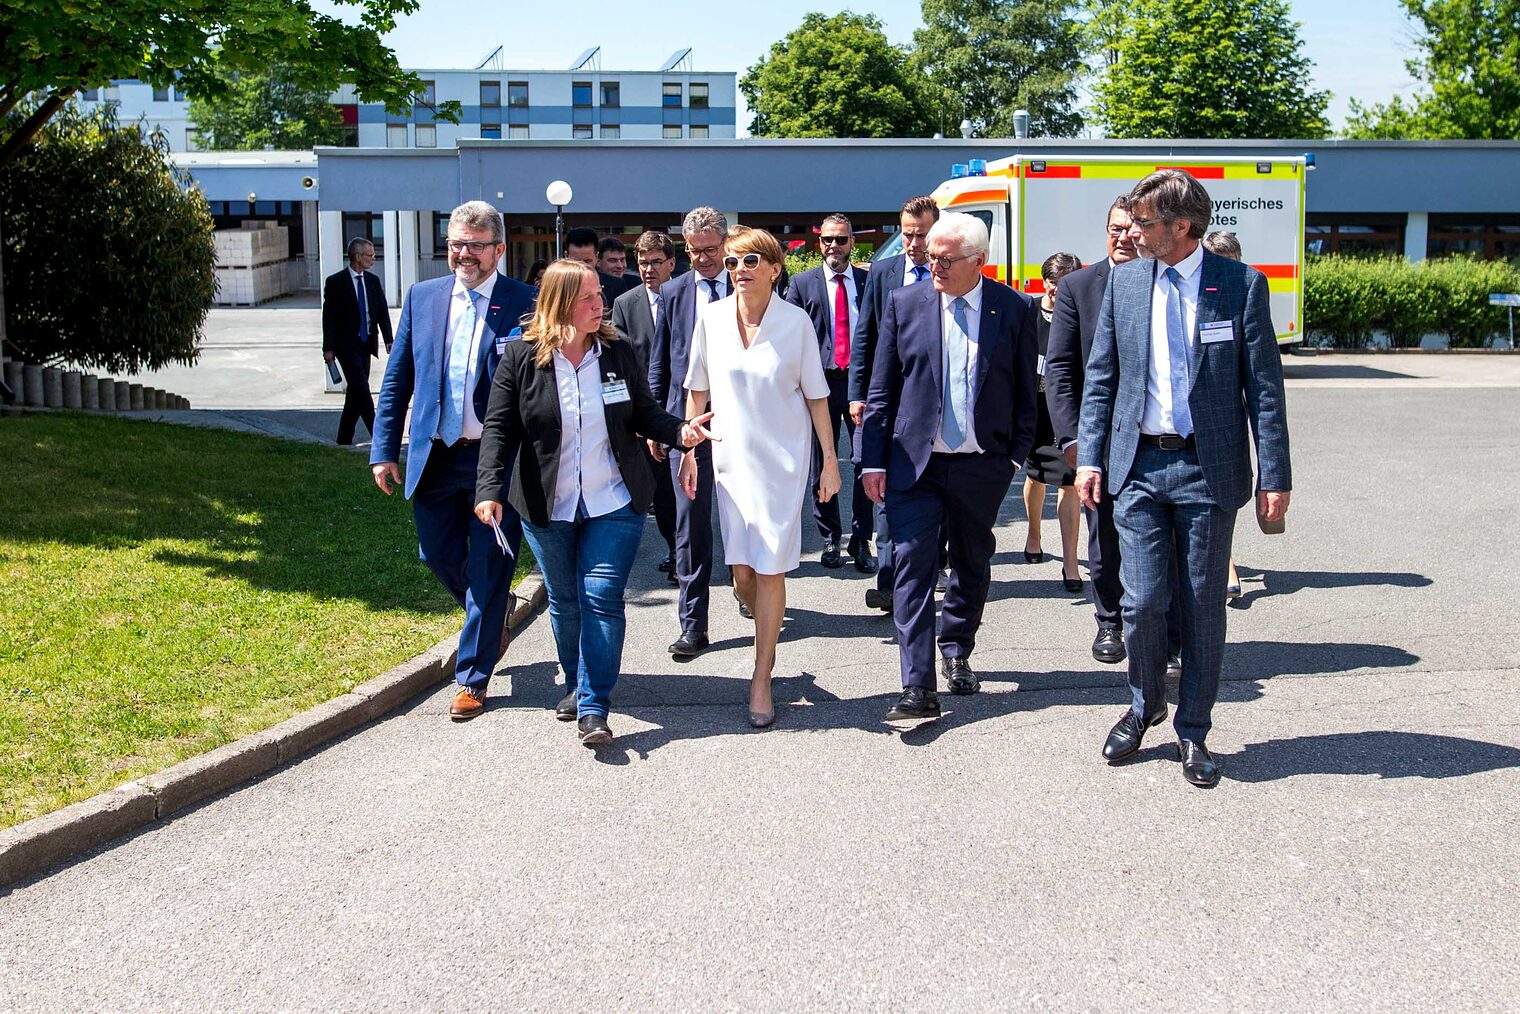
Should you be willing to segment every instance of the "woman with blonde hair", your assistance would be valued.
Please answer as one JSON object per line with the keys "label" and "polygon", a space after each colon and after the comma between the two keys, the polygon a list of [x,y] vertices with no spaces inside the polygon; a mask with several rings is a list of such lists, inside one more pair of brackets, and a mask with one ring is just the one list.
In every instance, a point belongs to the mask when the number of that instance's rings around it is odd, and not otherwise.
{"label": "woman with blonde hair", "polygon": [[494,377],[481,439],[475,513],[484,523],[498,524],[506,500],[521,514],[525,535],[544,575],[557,651],[571,691],[556,710],[561,720],[578,720],[579,740],[589,746],[612,741],[607,720],[611,693],[619,674],[625,629],[624,593],[653,496],[653,478],[642,457],[645,438],[690,449],[707,437],[705,415],[686,422],[669,414],[654,401],[636,353],[603,318],[602,293],[597,273],[578,261],[557,260],[544,271],[534,312],[526,325],[509,335]]}
{"label": "woman with blonde hair", "polygon": [[[771,678],[785,607],[784,575],[799,565],[801,550],[802,508],[809,481],[814,436],[824,451],[818,489],[819,501],[828,502],[841,487],[827,404],[829,392],[812,323],[806,312],[773,294],[784,263],[778,240],[764,230],[733,226],[726,239],[724,266],[731,274],[734,295],[700,306],[686,379],[688,416],[705,410],[711,395],[714,437],[713,468],[726,563],[732,568],[736,592],[755,622],[754,664],[749,703],[749,724],[762,729],[774,721]],[[696,457],[688,451],[680,465],[681,484],[688,497],[696,496]]]}

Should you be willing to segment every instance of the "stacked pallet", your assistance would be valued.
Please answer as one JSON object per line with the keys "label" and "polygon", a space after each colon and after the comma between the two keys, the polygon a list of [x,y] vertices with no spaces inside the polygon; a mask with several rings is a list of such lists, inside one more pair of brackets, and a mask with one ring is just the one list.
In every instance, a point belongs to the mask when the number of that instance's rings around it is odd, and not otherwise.
{"label": "stacked pallet", "polygon": [[214,234],[217,267],[215,271],[218,287],[215,304],[225,306],[253,306],[291,292],[289,276],[289,229],[271,222],[249,221],[240,229],[217,230]]}

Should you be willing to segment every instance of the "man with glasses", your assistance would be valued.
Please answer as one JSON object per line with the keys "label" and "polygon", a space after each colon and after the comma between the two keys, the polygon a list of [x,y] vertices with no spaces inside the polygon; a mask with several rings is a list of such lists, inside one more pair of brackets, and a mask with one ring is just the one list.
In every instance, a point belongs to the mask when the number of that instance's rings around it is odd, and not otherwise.
{"label": "man with glasses", "polygon": [[511,331],[534,304],[535,289],[496,271],[505,249],[502,217],[490,204],[474,200],[456,208],[450,215],[447,237],[449,275],[413,284],[405,299],[393,351],[382,383],[371,455],[373,480],[387,496],[402,479],[399,458],[409,405],[412,409],[404,493],[412,502],[421,558],[466,613],[455,660],[456,693],[448,713],[456,720],[471,719],[483,711],[488,682],[502,651],[521,527],[519,517],[508,507],[499,534],[474,516],[479,443],[493,375]]}
{"label": "man with glasses", "polygon": [[[683,220],[682,233],[692,270],[663,284],[659,290],[661,311],[656,324],[649,379],[654,398],[674,415],[685,417],[687,392],[684,386],[699,301],[710,302],[729,296],[731,289],[722,262],[728,220],[712,207],[693,208]],[[714,478],[710,448],[705,442],[696,448],[697,484],[695,498],[676,494],[675,555],[676,575],[680,587],[678,608],[680,633],[668,650],[675,659],[690,659],[708,648],[709,593],[712,570],[712,503]],[[679,455],[665,455],[665,449],[651,445],[651,453],[666,456],[673,488],[678,483]]]}
{"label": "man with glasses", "polygon": [[[893,616],[898,635],[903,693],[887,714],[888,721],[938,717],[936,646],[949,691],[962,695],[976,693],[980,683],[969,662],[985,605],[996,541],[993,528],[1012,479],[1033,446],[1037,419],[1036,308],[1029,297],[982,275],[989,239],[986,224],[972,215],[950,212],[937,221],[927,236],[932,284],[899,289],[887,300],[860,439],[865,494],[887,509],[894,552]],[[941,529],[947,532],[950,573],[936,638],[935,592]]]}
{"label": "man with glasses", "polygon": [[1086,375],[1078,438],[1077,492],[1090,508],[1111,497],[1122,550],[1123,615],[1132,703],[1108,734],[1101,753],[1112,764],[1137,754],[1146,730],[1167,719],[1164,683],[1169,566],[1175,548],[1182,583],[1182,666],[1175,726],[1183,776],[1194,786],[1213,787],[1221,770],[1205,745],[1220,679],[1226,624],[1225,586],[1236,511],[1252,498],[1251,447],[1254,439],[1259,466],[1257,510],[1264,523],[1282,520],[1290,502],[1291,476],[1282,374],[1265,276],[1248,265],[1209,253],[1199,245],[1213,215],[1211,197],[1197,180],[1181,170],[1160,170],[1141,180],[1125,200],[1132,240],[1141,258],[1113,268],[1101,306]]}
{"label": "man with glasses", "polygon": [[[844,214],[826,216],[819,229],[819,246],[826,263],[796,275],[791,281],[785,298],[808,313],[817,336],[825,375],[829,385],[828,411],[836,446],[841,428],[847,431],[853,449],[856,424],[849,410],[847,391],[852,339],[860,314],[860,302],[867,280],[867,272],[851,265],[850,256],[855,244],[851,222]],[[846,550],[859,573],[874,574],[878,567],[871,554],[873,508],[861,489],[858,468],[852,490],[850,538]],[[817,481],[812,483],[813,515],[824,544],[820,561],[823,567],[836,569],[844,565],[840,553],[842,522],[838,496],[824,502],[817,499]],[[822,452],[815,442],[812,472],[816,476],[821,466]]]}
{"label": "man with glasses", "polygon": [[375,422],[375,408],[369,385],[370,359],[379,354],[379,340],[382,335],[388,353],[393,345],[392,327],[381,281],[371,270],[376,258],[374,244],[361,236],[349,240],[346,251],[348,266],[325,279],[322,308],[323,357],[327,363],[339,362],[346,381],[346,394],[335,441],[340,445],[352,444],[357,423],[361,418],[373,438]]}
{"label": "man with glasses", "polygon": [[[647,374],[657,323],[661,315],[660,289],[670,279],[675,265],[674,246],[667,234],[661,231],[647,231],[641,235],[634,246],[640,284],[617,298],[612,306],[612,323],[620,337],[635,349],[640,363]],[[663,448],[650,448],[647,460],[656,480],[652,508],[660,532],[666,543],[668,551],[659,568],[673,585],[678,583],[675,571],[675,495]]]}

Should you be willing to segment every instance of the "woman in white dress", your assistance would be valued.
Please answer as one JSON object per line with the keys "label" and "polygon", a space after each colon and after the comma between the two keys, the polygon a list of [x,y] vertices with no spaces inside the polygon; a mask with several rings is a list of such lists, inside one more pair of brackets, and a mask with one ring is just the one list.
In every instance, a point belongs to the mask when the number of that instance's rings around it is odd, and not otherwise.
{"label": "woman in white dress", "polygon": [[[702,415],[711,401],[715,484],[726,563],[732,568],[735,591],[753,615],[755,626],[754,664],[749,703],[749,724],[762,729],[775,721],[770,682],[785,608],[784,574],[798,566],[801,552],[802,508],[807,492],[815,434],[824,451],[817,495],[828,502],[841,487],[827,410],[828,388],[812,323],[806,312],[773,295],[784,262],[779,242],[767,231],[737,225],[728,231],[725,264],[731,275],[735,295],[701,306],[692,342],[686,385],[688,419]],[[688,453],[681,462],[680,479],[688,498],[696,495],[695,457]]]}

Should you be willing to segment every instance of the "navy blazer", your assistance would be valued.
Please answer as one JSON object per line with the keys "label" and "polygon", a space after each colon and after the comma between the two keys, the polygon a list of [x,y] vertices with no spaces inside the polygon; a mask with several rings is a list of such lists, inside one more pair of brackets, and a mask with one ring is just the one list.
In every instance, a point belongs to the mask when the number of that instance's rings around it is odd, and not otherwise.
{"label": "navy blazer", "polygon": [[1061,447],[1077,438],[1086,362],[1089,356],[1111,264],[1107,257],[1101,261],[1073,272],[1060,279],[1051,322],[1045,364],[1045,394],[1056,446]]}
{"label": "navy blazer", "polygon": [[[886,469],[888,489],[904,490],[915,484],[927,466],[942,419],[943,331],[940,294],[931,283],[919,283],[893,292],[883,316],[863,422],[861,467]],[[1032,299],[995,280],[984,278],[972,410],[977,441],[985,453],[1005,458],[1014,471],[1033,448],[1037,417],[1036,312]]]}
{"label": "navy blazer", "polygon": [[383,335],[387,350],[392,347],[393,339],[391,323],[381,281],[372,271],[363,272],[369,332],[361,339],[358,333],[360,320],[358,296],[349,268],[345,268],[325,278],[322,307],[323,351],[348,356],[356,354],[378,356],[379,336]]}
{"label": "navy blazer", "polygon": [[[1190,373],[1193,387],[1188,394],[1199,462],[1214,502],[1224,510],[1237,510],[1250,500],[1252,493],[1248,424],[1254,436],[1262,490],[1291,491],[1291,476],[1281,363],[1270,313],[1268,284],[1261,272],[1242,263],[1204,251],[1195,326],[1191,336]],[[1078,466],[1104,468],[1108,495],[1118,495],[1133,466],[1144,408],[1151,351],[1152,292],[1158,261],[1138,259],[1113,268],[1099,312],[1083,390],[1079,431]],[[1200,323],[1231,320],[1233,338],[1204,345],[1200,339]]]}
{"label": "navy blazer", "polygon": [[[413,402],[404,493],[410,499],[422,475],[442,413],[443,364],[448,344],[448,315],[455,276],[451,274],[414,284],[407,294],[377,405],[370,463],[399,462],[401,438],[409,405]],[[532,310],[538,290],[499,273],[491,293],[478,353],[477,381],[473,395],[476,417],[485,420],[493,375],[506,343],[506,335]]]}
{"label": "navy blazer", "polygon": [[[661,288],[661,309],[649,362],[649,384],[656,401],[672,414],[684,418],[686,393],[684,383],[689,364],[691,340],[696,323],[697,298],[706,299],[706,286],[697,286],[696,281],[700,276],[693,269],[668,281]],[[727,276],[720,272],[718,279],[725,295],[732,293]]]}
{"label": "navy blazer", "polygon": [[861,307],[852,341],[852,347],[847,391],[849,402],[865,402],[872,375],[872,366],[881,322],[885,313],[887,300],[893,292],[903,287],[905,267],[909,260],[904,253],[872,264],[861,300]]}
{"label": "navy blazer", "polygon": [[[811,319],[819,341],[820,356],[826,370],[835,368],[832,310],[834,303],[834,293],[831,288],[832,270],[823,265],[800,273],[791,279],[786,295],[787,301],[805,310]],[[850,270],[854,280],[856,309],[859,310],[869,275],[868,271],[852,266]],[[853,332],[850,363],[854,361]],[[857,325],[860,316],[857,312]]]}

